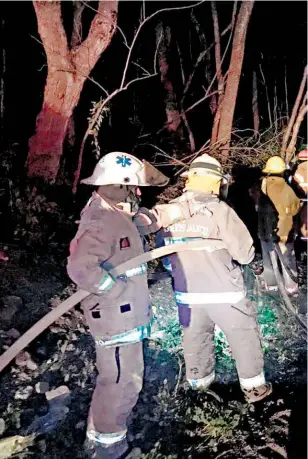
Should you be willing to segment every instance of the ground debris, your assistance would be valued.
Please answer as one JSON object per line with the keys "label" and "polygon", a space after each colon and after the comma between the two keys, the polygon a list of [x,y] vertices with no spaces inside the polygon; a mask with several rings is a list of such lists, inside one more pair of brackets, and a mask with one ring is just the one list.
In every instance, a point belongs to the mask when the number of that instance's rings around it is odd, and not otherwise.
{"label": "ground debris", "polygon": [[22,351],[15,359],[15,364],[20,367],[25,367],[30,370],[35,370],[37,369],[37,365],[32,359],[29,353],[25,351]]}
{"label": "ground debris", "polygon": [[0,440],[0,459],[5,459],[10,458],[15,455],[23,451],[30,446],[31,446],[35,437],[31,435],[29,436],[24,436],[26,437],[16,435],[16,436],[9,437],[4,439]]}

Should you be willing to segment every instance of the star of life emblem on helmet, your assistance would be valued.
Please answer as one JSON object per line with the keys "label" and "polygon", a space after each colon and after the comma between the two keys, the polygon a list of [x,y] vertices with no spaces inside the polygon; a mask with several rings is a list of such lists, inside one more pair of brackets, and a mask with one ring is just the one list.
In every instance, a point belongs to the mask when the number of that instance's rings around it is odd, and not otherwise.
{"label": "star of life emblem on helmet", "polygon": [[131,158],[125,157],[127,156],[121,155],[123,156],[117,156],[116,159],[117,159],[116,163],[121,165],[122,167],[131,166]]}

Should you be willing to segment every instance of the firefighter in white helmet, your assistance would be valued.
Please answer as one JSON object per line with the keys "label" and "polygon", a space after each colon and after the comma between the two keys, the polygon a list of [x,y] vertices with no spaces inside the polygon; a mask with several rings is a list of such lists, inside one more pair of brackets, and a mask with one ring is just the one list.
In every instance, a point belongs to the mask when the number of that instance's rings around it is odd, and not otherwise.
{"label": "firefighter in white helmet", "polygon": [[[259,401],[271,393],[271,385],[266,383],[263,370],[263,357],[257,325],[252,305],[247,299],[240,264],[249,264],[254,258],[253,241],[247,229],[232,208],[219,199],[220,188],[224,179],[222,168],[219,162],[207,154],[203,154],[191,163],[189,171],[183,174],[187,178],[186,187],[182,195],[168,204],[155,206],[151,211],[141,208],[135,217],[135,221],[142,235],[163,228],[165,244],[172,244],[199,239],[209,239],[209,248],[177,253],[170,256],[175,296],[178,307],[180,323],[183,327],[183,343],[187,380],[193,388],[208,388],[215,378],[214,328],[215,323],[224,331],[236,362],[241,387],[249,403]],[[216,248],[213,240],[219,241]]]}
{"label": "firefighter in white helmet", "polygon": [[128,447],[126,439],[127,419],[135,405],[142,387],[144,366],[142,340],[150,335],[151,313],[148,291],[146,266],[142,266],[127,272],[125,276],[115,279],[107,272],[112,268],[142,253],[143,249],[141,238],[132,220],[133,214],[128,207],[137,200],[140,193],[139,186],[161,186],[169,182],[167,178],[147,162],[139,160],[132,155],[120,152],[113,152],[104,156],[97,164],[91,177],[80,182],[98,187],[82,212],[79,226],[76,236],[71,242],[67,268],[68,274],[78,287],[92,293],[81,304],[91,333],[95,341],[98,375],[89,414],[87,432],[89,450],[95,449],[93,457],[108,458],[122,457]]}

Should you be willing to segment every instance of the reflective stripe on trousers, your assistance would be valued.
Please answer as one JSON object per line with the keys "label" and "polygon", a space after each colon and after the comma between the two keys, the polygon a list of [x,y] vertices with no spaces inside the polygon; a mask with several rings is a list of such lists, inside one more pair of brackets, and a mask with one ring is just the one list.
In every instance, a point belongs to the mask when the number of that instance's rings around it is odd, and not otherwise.
{"label": "reflective stripe on trousers", "polygon": [[113,335],[110,339],[106,340],[99,336],[95,336],[95,342],[97,346],[104,347],[114,347],[120,345],[134,344],[139,342],[149,337],[151,333],[151,329],[153,318],[150,323],[146,325],[137,327],[131,330],[122,333],[117,335]]}
{"label": "reflective stripe on trousers", "polygon": [[89,440],[95,441],[98,443],[102,444],[102,446],[108,446],[124,440],[126,436],[127,430],[119,432],[106,434],[97,432],[93,430],[89,430],[88,432],[87,430],[87,436]]}
{"label": "reflective stripe on trousers", "polygon": [[182,305],[197,304],[234,304],[242,300],[246,295],[246,291],[244,290],[242,291],[234,292],[196,293],[191,293],[175,291],[175,296],[176,302]]}

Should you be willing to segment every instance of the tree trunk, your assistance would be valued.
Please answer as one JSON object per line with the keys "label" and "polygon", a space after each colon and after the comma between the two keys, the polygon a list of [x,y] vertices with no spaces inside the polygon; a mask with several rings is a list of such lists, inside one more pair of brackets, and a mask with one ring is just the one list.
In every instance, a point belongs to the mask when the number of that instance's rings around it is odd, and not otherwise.
{"label": "tree trunk", "polygon": [[248,25],[254,4],[254,1],[246,0],[242,2],[236,23],[233,40],[232,51],[226,86],[224,97],[222,103],[218,130],[217,141],[220,146],[223,159],[227,160],[229,152],[233,120],[234,113],[240,79],[244,55],[245,43]]}
{"label": "tree trunk", "polygon": [[257,72],[253,71],[252,92],[252,103],[253,123],[255,135],[259,134],[260,119],[259,115],[258,98],[258,93],[257,78],[256,73]]}
{"label": "tree trunk", "polygon": [[292,111],[290,120],[289,122],[285,133],[283,139],[281,151],[283,158],[286,152],[288,141],[290,137],[292,130],[303,96],[305,88],[307,82],[308,70],[308,66],[306,66],[304,70],[304,72],[303,76],[297,97]]}
{"label": "tree trunk", "polygon": [[163,85],[165,95],[164,97],[166,109],[167,125],[167,130],[171,133],[176,133],[181,125],[181,118],[177,101],[173,86],[169,76],[169,65],[167,55],[171,42],[171,32],[170,27],[164,27],[162,23],[159,23],[158,27],[156,28],[157,44],[159,39],[160,39],[158,50],[158,59],[162,85]]}
{"label": "tree trunk", "polygon": [[91,24],[88,36],[79,46],[69,49],[66,34],[62,22],[60,1],[48,0],[50,1],[34,1],[33,4],[36,12],[38,24],[38,30],[43,43],[47,58],[48,72],[44,93],[44,100],[42,109],[36,120],[36,131],[29,143],[29,151],[27,164],[29,177],[41,177],[47,181],[54,181],[58,173],[64,140],[67,132],[69,121],[78,102],[85,81],[89,75],[101,54],[109,44],[114,33],[117,19],[117,1],[100,1],[98,5],[98,11]]}
{"label": "tree trunk", "polygon": [[296,121],[294,122],[292,136],[289,144],[286,150],[286,162],[289,163],[295,153],[296,142],[297,140],[299,130],[302,122],[303,122],[304,118],[307,114],[308,108],[307,102],[308,94],[306,94],[304,98],[303,102],[299,110],[299,112]]}
{"label": "tree trunk", "polygon": [[216,2],[212,1],[211,4],[213,24],[214,29],[215,45],[215,58],[216,70],[218,89],[218,100],[217,104],[213,123],[211,141],[211,145],[213,145],[217,142],[218,136],[218,132],[221,114],[221,104],[223,96],[224,90],[224,79],[222,74],[221,61],[221,51],[220,32],[218,16],[216,6]]}

